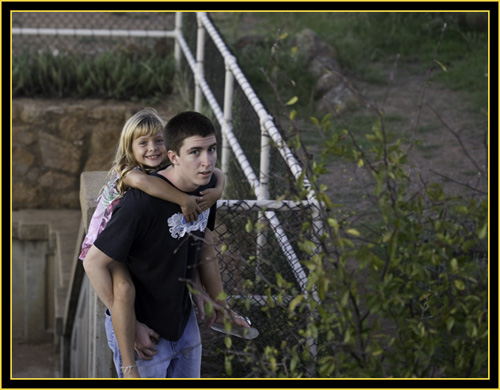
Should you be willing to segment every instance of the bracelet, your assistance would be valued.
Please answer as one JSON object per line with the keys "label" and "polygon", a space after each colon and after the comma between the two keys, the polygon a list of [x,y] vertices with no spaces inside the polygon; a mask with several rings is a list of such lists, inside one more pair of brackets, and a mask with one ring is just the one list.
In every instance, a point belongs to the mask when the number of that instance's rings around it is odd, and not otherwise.
{"label": "bracelet", "polygon": [[137,365],[130,365],[128,366],[124,366],[126,367],[122,366],[121,368],[124,374],[129,374],[133,367],[134,368],[139,366]]}

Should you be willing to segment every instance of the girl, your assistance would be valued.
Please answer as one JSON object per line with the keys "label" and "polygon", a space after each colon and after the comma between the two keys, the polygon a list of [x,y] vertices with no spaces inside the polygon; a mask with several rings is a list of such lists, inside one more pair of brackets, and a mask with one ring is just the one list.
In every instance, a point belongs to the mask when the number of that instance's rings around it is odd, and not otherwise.
{"label": "girl", "polygon": [[[211,207],[221,196],[225,181],[224,176],[221,171],[216,169],[217,183],[215,188],[204,191],[201,197],[195,197],[185,194],[161,179],[147,174],[165,166],[167,161],[167,153],[163,138],[164,121],[159,117],[154,109],[146,108],[133,115],[125,124],[122,131],[114,163],[108,174],[107,183],[103,188],[98,199],[98,204],[89,226],[88,232],[82,245],[82,251],[79,257],[82,261],[99,233],[103,230],[110,219],[113,209],[129,187],[139,188],[150,195],[179,204],[187,222],[193,222],[197,219],[198,214]],[[135,361],[134,345],[136,326],[134,303],[135,299],[135,289],[128,270],[125,265],[114,261],[110,269],[113,282],[113,303],[111,308],[113,327],[122,357],[122,369],[124,378],[140,378]]]}

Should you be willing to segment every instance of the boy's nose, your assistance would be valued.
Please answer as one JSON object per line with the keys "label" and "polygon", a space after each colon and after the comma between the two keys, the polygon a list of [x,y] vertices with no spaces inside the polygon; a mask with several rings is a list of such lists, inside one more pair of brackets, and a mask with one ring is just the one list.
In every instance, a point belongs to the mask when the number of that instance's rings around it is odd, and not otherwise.
{"label": "boy's nose", "polygon": [[203,153],[201,160],[202,165],[207,167],[211,166],[212,162],[211,156],[207,153]]}

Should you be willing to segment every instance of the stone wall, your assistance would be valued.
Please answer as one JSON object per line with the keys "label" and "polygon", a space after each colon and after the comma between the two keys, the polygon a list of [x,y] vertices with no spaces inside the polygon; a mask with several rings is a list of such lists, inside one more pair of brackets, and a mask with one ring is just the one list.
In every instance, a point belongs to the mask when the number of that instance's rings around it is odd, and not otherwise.
{"label": "stone wall", "polygon": [[[121,102],[102,100],[82,100],[14,99],[12,110],[12,194],[13,210],[28,209],[79,209],[80,174],[84,171],[108,171],[114,158],[115,150],[123,124],[134,113],[145,106],[140,103]],[[166,110],[156,107],[163,118],[168,119]]]}

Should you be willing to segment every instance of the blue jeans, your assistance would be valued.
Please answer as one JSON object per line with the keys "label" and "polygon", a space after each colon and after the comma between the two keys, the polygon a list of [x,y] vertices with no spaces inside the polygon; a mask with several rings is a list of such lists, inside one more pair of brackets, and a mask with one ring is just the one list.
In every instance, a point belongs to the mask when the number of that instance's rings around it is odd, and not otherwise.
{"label": "blue jeans", "polygon": [[[199,378],[201,371],[201,339],[195,312],[193,308],[189,319],[183,334],[178,341],[173,342],[160,338],[160,342],[156,346],[158,353],[153,356],[152,360],[140,360],[136,353],[136,362],[138,366],[139,373],[142,378]],[[105,327],[109,346],[113,353],[113,358],[117,373],[119,378],[123,378],[122,368],[122,360],[114,332],[110,314],[106,311]]]}

